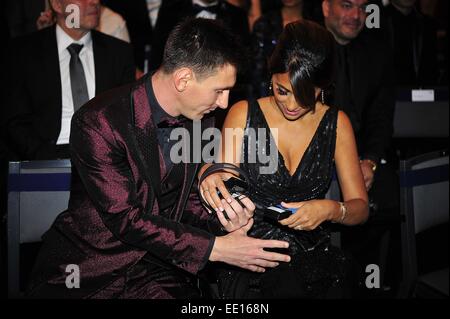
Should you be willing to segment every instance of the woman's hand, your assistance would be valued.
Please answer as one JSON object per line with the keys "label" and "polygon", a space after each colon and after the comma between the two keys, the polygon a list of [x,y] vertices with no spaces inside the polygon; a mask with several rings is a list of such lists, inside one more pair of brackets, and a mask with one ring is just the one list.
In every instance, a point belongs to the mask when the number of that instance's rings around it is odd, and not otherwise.
{"label": "woman's hand", "polygon": [[329,220],[332,215],[333,211],[340,208],[336,208],[337,202],[330,200],[310,200],[312,201],[298,202],[286,203],[282,202],[282,206],[286,208],[297,208],[297,211],[293,215],[288,218],[281,220],[279,224],[298,230],[305,230],[309,231],[313,230],[319,226],[323,222]]}
{"label": "woman's hand", "polygon": [[[223,182],[234,176],[233,174],[225,172],[219,172],[210,175],[203,180],[199,188],[202,197],[216,212],[219,220],[225,229],[229,232],[235,231],[248,224],[249,220],[253,217],[255,206],[253,202],[248,198],[242,195],[238,198],[244,206],[241,206],[237,200],[233,198],[226,188]],[[219,198],[218,191],[222,194],[223,199]]]}
{"label": "woman's hand", "polygon": [[367,191],[369,191],[373,185],[374,177],[373,165],[369,162],[366,160],[364,160],[360,162],[361,171],[363,175],[364,181],[366,188]]}
{"label": "woman's hand", "polygon": [[36,26],[38,30],[48,27],[54,24],[55,24],[56,20],[52,10],[48,10],[41,12],[41,13],[36,22]]}

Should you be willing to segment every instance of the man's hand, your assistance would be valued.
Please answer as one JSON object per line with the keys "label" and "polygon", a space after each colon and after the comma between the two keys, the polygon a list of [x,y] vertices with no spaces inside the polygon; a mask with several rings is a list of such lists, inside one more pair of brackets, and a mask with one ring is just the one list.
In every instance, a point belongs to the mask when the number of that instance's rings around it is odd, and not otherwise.
{"label": "man's hand", "polygon": [[280,262],[290,262],[290,256],[278,253],[265,251],[264,248],[289,248],[289,242],[274,240],[265,240],[248,237],[247,233],[251,228],[253,224],[253,219],[251,219],[248,224],[241,228],[224,236],[216,238],[209,260],[212,261],[219,261],[255,272],[264,272],[267,267],[273,268],[278,266]]}
{"label": "man's hand", "polygon": [[[237,200],[230,195],[223,182],[234,175],[230,173],[215,173],[207,177],[200,186],[200,194],[215,210],[219,220],[223,226],[228,232],[232,232],[248,224],[249,221],[253,216],[256,207],[250,199],[242,195],[238,198],[243,205],[242,207]],[[221,199],[217,193],[219,190],[225,199]],[[226,212],[228,219],[224,216]]]}
{"label": "man's hand", "polygon": [[[219,220],[223,226],[228,232],[232,232],[237,230],[248,224],[252,218],[255,210],[255,206],[251,200],[244,196],[240,197],[239,196],[240,202],[245,206],[241,206],[233,197],[230,204],[222,198],[222,204],[224,208],[224,211],[217,211],[217,215]],[[225,217],[224,212],[225,212],[227,215],[228,219]]]}

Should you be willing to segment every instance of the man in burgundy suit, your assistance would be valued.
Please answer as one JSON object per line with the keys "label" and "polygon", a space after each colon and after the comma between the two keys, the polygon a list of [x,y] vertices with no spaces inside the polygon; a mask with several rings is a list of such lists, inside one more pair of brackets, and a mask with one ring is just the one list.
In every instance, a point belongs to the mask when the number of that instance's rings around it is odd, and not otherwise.
{"label": "man in burgundy suit", "polygon": [[[193,298],[202,296],[197,286],[197,275],[209,261],[218,261],[255,271],[262,271],[267,267],[276,267],[279,262],[289,262],[289,256],[263,250],[266,248],[286,248],[288,243],[280,241],[266,241],[247,237],[246,232],[251,226],[254,207],[250,200],[244,198],[242,206],[232,199],[224,207],[230,219],[221,225],[214,213],[209,215],[199,203],[197,192],[192,190],[199,163],[174,163],[170,158],[171,139],[167,139],[176,123],[191,131],[193,126],[192,120],[198,120],[217,107],[226,108],[230,89],[235,82],[239,51],[231,34],[214,21],[202,19],[188,20],[176,27],[169,38],[161,68],[132,85],[110,91],[93,99],[74,114],[70,142],[72,160],[83,182],[83,188],[73,188],[68,210],[60,214],[44,238],[43,246],[35,266],[28,292],[29,296],[42,298]],[[202,128],[214,126],[210,117],[202,121]]]}

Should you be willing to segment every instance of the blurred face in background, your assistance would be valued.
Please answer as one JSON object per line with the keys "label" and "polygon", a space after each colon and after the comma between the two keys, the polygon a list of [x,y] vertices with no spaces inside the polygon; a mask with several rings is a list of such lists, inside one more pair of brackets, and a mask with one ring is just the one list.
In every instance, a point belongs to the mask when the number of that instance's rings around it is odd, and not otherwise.
{"label": "blurred face in background", "polygon": [[247,0],[233,0],[228,2],[230,2],[230,3],[242,8],[247,8],[249,4],[249,1]]}
{"label": "blurred face in background", "polygon": [[337,42],[341,44],[346,44],[357,37],[364,27],[366,18],[367,18],[366,7],[368,3],[368,0],[324,0],[322,7],[326,26],[328,29],[334,36]]}
{"label": "blurred face in background", "polygon": [[70,15],[72,16],[74,11],[68,6],[73,5],[79,7],[80,17],[80,30],[86,32],[96,28],[98,26],[100,17],[100,0],[51,0],[52,6],[57,15],[57,19],[59,24],[64,23],[66,18]]}
{"label": "blurred face in background", "polygon": [[415,5],[417,1],[418,0],[391,0],[390,2],[395,6],[399,7],[403,9],[412,9]]}
{"label": "blurred face in background", "polygon": [[287,7],[291,7],[298,6],[298,5],[302,4],[303,0],[282,0],[283,6]]}

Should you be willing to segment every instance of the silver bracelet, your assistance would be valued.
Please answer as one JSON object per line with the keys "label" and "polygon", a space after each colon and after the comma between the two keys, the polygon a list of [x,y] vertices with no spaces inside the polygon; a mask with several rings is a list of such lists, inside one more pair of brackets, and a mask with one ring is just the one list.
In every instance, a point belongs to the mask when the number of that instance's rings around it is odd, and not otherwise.
{"label": "silver bracelet", "polygon": [[341,214],[341,218],[339,222],[339,223],[343,223],[345,218],[346,218],[347,214],[347,208],[344,202],[339,202]]}

